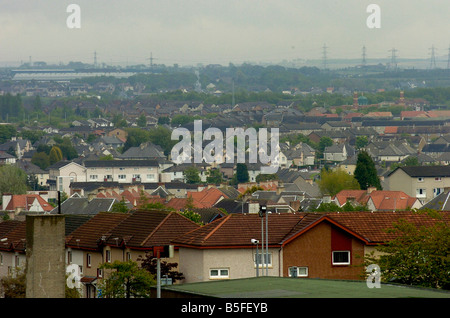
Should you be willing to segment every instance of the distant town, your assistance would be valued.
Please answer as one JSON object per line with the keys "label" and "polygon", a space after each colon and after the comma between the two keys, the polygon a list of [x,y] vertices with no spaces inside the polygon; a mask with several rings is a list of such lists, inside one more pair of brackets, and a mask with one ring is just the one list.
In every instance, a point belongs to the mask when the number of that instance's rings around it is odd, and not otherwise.
{"label": "distant town", "polygon": [[[82,298],[108,297],[102,282],[108,269],[101,265],[118,261],[142,261],[145,255],[155,255],[161,245],[174,247],[174,255],[164,255],[184,277],[167,275],[174,284],[254,277],[260,275],[283,277],[360,280],[365,259],[359,258],[396,238],[385,233],[402,218],[416,224],[430,224],[428,211],[439,213],[448,231],[450,203],[450,72],[448,68],[405,68],[387,63],[365,64],[328,69],[317,66],[261,65],[246,63],[239,65],[166,66],[161,64],[120,67],[72,62],[64,66],[31,61],[18,67],[5,67],[0,70],[0,190],[1,194],[0,249],[0,279],[13,275],[14,269],[24,268],[26,261],[26,219],[28,215],[65,215],[65,265],[77,264],[80,276],[78,290]],[[171,138],[175,128],[183,128],[193,133],[195,120],[201,120],[203,129],[216,128],[223,132],[230,128],[279,128],[279,155],[277,173],[261,174],[263,163],[229,162],[176,163],[170,151],[178,141]],[[449,289],[447,270],[446,278],[410,284],[443,289]],[[260,236],[263,218],[269,222],[266,238]],[[10,290],[4,287],[0,292],[5,298]],[[409,283],[397,277],[399,283]]]}

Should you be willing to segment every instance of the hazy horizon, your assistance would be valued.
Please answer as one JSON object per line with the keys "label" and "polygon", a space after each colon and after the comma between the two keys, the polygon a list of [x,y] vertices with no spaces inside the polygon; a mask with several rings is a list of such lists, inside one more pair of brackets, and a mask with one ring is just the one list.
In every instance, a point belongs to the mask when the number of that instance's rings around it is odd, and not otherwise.
{"label": "hazy horizon", "polygon": [[[323,45],[327,47],[327,59],[362,59],[362,46],[366,46],[366,60],[389,59],[392,47],[396,49],[396,59],[428,59],[431,55],[431,46],[435,47],[436,63],[446,64],[450,41],[450,23],[448,17],[450,2],[439,0],[423,1],[419,0],[373,1],[349,0],[345,1],[323,0],[310,1],[296,0],[263,0],[259,1],[241,0],[174,0],[158,1],[120,0],[73,1],[51,0],[17,0],[1,4],[0,19],[2,30],[0,37],[0,64],[42,61],[52,64],[74,62],[93,63],[96,51],[98,64],[121,65],[149,64],[150,53],[154,58],[153,63],[170,65],[221,64],[250,62],[257,63],[277,63],[283,61],[321,60],[323,53]],[[365,10],[370,3],[378,4],[381,10],[381,29],[371,29],[365,24],[370,13]],[[67,27],[66,21],[70,14],[66,10],[70,3],[78,4],[81,9],[81,29],[71,29]]]}

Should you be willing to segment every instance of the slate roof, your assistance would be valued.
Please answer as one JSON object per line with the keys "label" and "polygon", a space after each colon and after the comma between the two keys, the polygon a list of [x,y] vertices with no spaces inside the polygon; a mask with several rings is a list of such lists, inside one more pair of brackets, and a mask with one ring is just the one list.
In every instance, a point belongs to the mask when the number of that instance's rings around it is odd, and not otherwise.
{"label": "slate roof", "polygon": [[162,150],[157,146],[151,143],[146,143],[136,147],[131,147],[124,152],[120,155],[119,154],[118,158],[123,159],[137,159],[160,158],[165,158],[165,156]]}
{"label": "slate roof", "polygon": [[[106,212],[110,211],[112,206],[117,200],[113,198],[95,198],[91,199],[84,197],[70,197],[61,203],[61,214],[74,215],[94,215],[100,212]],[[58,214],[58,207],[51,210],[50,214]]]}
{"label": "slate roof", "polygon": [[397,169],[401,169],[402,170],[411,177],[450,177],[450,166],[446,165],[441,165],[443,166],[407,166],[399,167],[389,174],[389,176],[393,174]]}
{"label": "slate roof", "polygon": [[131,160],[88,160],[84,161],[84,166],[87,167],[146,167],[151,166],[158,167],[159,165],[157,161],[155,160],[150,159],[146,160],[130,159]]}
{"label": "slate roof", "polygon": [[439,211],[450,211],[450,191],[446,191],[441,193],[421,207],[420,210],[427,209],[431,209]]}

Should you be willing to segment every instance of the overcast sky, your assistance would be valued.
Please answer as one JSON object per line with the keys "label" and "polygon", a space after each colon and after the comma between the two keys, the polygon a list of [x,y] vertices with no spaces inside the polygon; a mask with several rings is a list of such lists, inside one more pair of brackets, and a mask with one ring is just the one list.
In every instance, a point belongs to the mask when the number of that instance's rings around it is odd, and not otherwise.
{"label": "overcast sky", "polygon": [[[388,58],[392,48],[397,49],[397,58],[429,58],[432,45],[436,47],[436,54],[446,58],[450,42],[450,0],[444,0],[222,0],[0,0],[0,62],[18,63],[28,61],[31,55],[32,61],[43,61],[50,63],[77,61],[93,63],[95,51],[98,63],[117,64],[147,64],[151,52],[155,59],[153,63],[174,64],[218,63],[226,65],[230,62],[239,63],[246,61],[257,62],[274,62],[297,59],[320,59],[323,53],[322,48],[326,43],[328,59],[339,58],[361,58],[362,46],[366,46],[367,58]],[[371,29],[367,27],[366,20],[370,14],[365,11],[370,3],[378,4],[381,9],[381,29]],[[71,29],[67,27],[66,21],[70,14],[66,12],[67,6],[73,3],[81,7],[81,29]]]}

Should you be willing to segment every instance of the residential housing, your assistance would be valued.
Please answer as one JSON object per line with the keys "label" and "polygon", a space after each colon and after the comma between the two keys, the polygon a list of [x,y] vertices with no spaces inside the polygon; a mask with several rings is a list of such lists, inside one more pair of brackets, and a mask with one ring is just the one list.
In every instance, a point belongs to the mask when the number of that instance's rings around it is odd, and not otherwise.
{"label": "residential housing", "polygon": [[450,166],[437,166],[407,166],[399,167],[387,175],[390,190],[397,190],[405,192],[407,195],[415,197],[423,203],[426,203],[431,200],[450,187]]}

